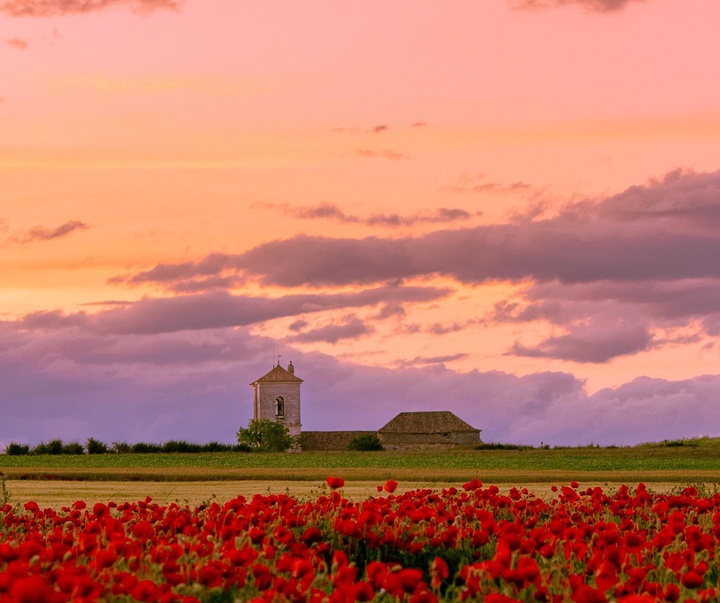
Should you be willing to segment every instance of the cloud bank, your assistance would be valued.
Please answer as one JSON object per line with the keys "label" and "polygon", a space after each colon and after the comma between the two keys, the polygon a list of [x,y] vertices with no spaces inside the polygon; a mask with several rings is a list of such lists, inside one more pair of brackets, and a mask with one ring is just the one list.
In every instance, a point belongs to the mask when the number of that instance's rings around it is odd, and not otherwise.
{"label": "cloud bank", "polygon": [[[440,276],[453,279],[462,286],[474,286],[501,281],[517,285],[517,294],[498,304],[484,320],[487,324],[541,322],[559,327],[559,331],[542,341],[518,341],[506,351],[512,355],[560,359],[583,363],[601,363],[622,356],[681,342],[670,331],[688,327],[695,330],[691,338],[720,332],[720,215],[720,172],[698,173],[677,171],[641,186],[635,186],[603,200],[571,203],[551,217],[541,218],[532,213],[505,223],[437,230],[420,236],[348,238],[304,236],[269,242],[239,254],[212,254],[196,262],[159,265],[126,278],[133,284],[156,283],[167,287],[188,286],[209,279],[250,279],[276,288],[367,286]],[[332,204],[297,209],[309,218],[355,219]],[[456,217],[451,209],[439,211],[429,218],[441,220]]]}
{"label": "cloud bank", "polygon": [[[0,323],[0,382],[4,383],[0,407],[4,417],[0,431],[0,447],[12,440],[33,443],[55,437],[83,440],[91,436],[108,441],[161,441],[177,438],[199,441],[232,441],[237,428],[251,419],[252,399],[249,383],[270,369],[270,352],[274,341],[252,334],[245,327],[155,334],[129,334],[99,333],[82,324],[62,329],[19,329],[15,323]],[[293,361],[298,375],[303,379],[303,424],[306,429],[377,429],[400,411],[448,409],[483,431],[483,440],[536,444],[629,444],[644,441],[720,434],[720,376],[698,377],[681,381],[640,378],[618,387],[587,394],[581,381],[566,372],[543,372],[520,377],[496,371],[459,373],[442,365],[456,357],[417,357],[412,365],[397,367],[370,367],[344,363],[321,353],[303,353],[285,343],[282,357]]]}

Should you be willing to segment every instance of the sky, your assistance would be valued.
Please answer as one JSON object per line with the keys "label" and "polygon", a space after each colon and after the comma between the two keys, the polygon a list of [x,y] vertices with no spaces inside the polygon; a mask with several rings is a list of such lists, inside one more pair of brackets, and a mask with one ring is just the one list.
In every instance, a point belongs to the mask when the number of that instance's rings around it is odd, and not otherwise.
{"label": "sky", "polygon": [[231,442],[252,416],[252,381],[291,359],[302,385],[303,430],[376,430],[401,411],[450,410],[481,431],[483,440],[538,445],[628,444],[720,433],[720,9],[716,0],[605,0],[361,1],[131,0],[0,0],[0,443],[70,440]]}

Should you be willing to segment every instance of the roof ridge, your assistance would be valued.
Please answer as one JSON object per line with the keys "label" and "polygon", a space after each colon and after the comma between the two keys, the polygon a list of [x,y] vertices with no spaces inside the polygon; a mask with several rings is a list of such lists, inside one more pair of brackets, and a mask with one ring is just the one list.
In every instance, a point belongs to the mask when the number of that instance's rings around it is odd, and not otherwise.
{"label": "roof ridge", "polygon": [[303,380],[298,377],[293,373],[289,372],[278,363],[267,373],[250,384],[251,385],[262,382],[292,382],[301,383]]}

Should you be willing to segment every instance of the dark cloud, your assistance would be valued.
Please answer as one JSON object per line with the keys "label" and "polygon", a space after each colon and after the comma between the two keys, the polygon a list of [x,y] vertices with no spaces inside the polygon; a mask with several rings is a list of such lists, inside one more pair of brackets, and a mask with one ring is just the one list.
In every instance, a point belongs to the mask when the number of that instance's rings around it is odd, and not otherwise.
{"label": "dark cloud", "polygon": [[402,317],[406,315],[406,311],[401,303],[389,303],[384,305],[375,317],[377,319],[381,320],[385,320],[392,317]]}
{"label": "dark cloud", "polygon": [[364,148],[357,148],[355,151],[356,155],[363,158],[379,158],[393,160],[397,160],[410,159],[409,155],[389,149],[386,149],[378,151]]}
{"label": "dark cloud", "polygon": [[431,287],[402,287],[386,286],[352,293],[290,295],[278,298],[234,296],[224,292],[215,292],[167,298],[145,298],[127,307],[118,307],[95,314],[80,312],[69,315],[54,311],[36,312],[27,315],[17,323],[18,328],[34,330],[48,330],[80,327],[89,332],[111,334],[153,334],[192,330],[201,330],[243,326],[283,317],[346,308],[366,307],[391,302],[424,302],[438,299],[447,295],[450,290]]}
{"label": "dark cloud", "polygon": [[716,279],[681,279],[674,281],[619,282],[605,281],[569,284],[552,282],[533,285],[522,292],[521,301],[500,303],[496,305],[493,320],[500,322],[522,322],[543,319],[558,323],[564,323],[570,320],[596,315],[605,312],[610,305],[623,305],[637,307],[639,315],[671,322],[720,312],[720,288]]}
{"label": "dark cloud", "polygon": [[610,13],[622,11],[631,4],[637,2],[643,2],[646,0],[510,0],[511,7],[518,9],[537,9],[554,8],[569,5],[576,5],[589,11],[603,13]]}
{"label": "dark cloud", "polygon": [[[421,276],[444,275],[472,285],[495,280],[514,281],[531,280],[537,283],[556,281],[566,284],[606,281],[620,283],[720,278],[720,220],[715,220],[715,207],[720,205],[720,171],[709,174],[675,173],[664,179],[634,188],[600,202],[571,204],[553,217],[539,220],[519,217],[515,222],[436,231],[417,237],[383,238],[374,236],[361,239],[301,236],[262,244],[242,254],[232,255],[213,254],[197,262],[158,266],[130,278],[131,282],[176,280],[196,276],[210,276],[229,270],[260,279],[263,283],[284,286],[339,286],[370,283]],[[331,206],[322,211],[337,216],[338,209]]]}
{"label": "dark cloud", "polygon": [[19,50],[25,50],[28,45],[27,41],[18,37],[13,38],[5,39],[5,43],[10,46]]}
{"label": "dark cloud", "polygon": [[291,323],[288,328],[290,331],[297,332],[302,331],[309,324],[306,320],[302,319],[298,319]]}
{"label": "dark cloud", "polygon": [[[492,280],[533,280],[542,282],[557,280],[568,284],[605,280],[622,282],[720,277],[720,264],[714,260],[720,253],[720,224],[708,219],[712,203],[720,199],[720,171],[712,174],[685,174],[631,189],[602,202],[573,204],[554,217],[542,220],[520,219],[515,222],[433,232],[419,237],[347,239],[303,236],[261,245],[237,257],[235,265],[267,283],[287,286],[310,285],[342,285],[437,274],[449,276],[466,283],[480,283]],[[672,217],[666,211],[670,197],[673,201]]]}
{"label": "dark cloud", "polygon": [[381,124],[383,125],[378,125],[371,128],[371,132],[376,134],[386,132],[391,127],[385,124]]}
{"label": "dark cloud", "polygon": [[357,339],[365,335],[370,334],[375,330],[356,317],[347,317],[344,323],[340,324],[331,324],[306,331],[292,338],[292,342],[307,343],[322,342],[334,344],[341,340],[352,339]]}
{"label": "dark cloud", "polygon": [[422,121],[418,121],[411,124],[411,127],[418,128],[423,127],[427,127],[428,125],[426,122]]}
{"label": "dark cloud", "polygon": [[49,17],[73,14],[81,14],[94,12],[117,6],[127,8],[140,13],[148,12],[158,9],[165,9],[176,10],[180,8],[183,0],[4,0],[0,0],[0,12],[15,17]]}
{"label": "dark cloud", "polygon": [[17,234],[12,237],[13,240],[20,243],[27,243],[35,241],[46,241],[64,237],[74,232],[88,229],[90,227],[85,223],[77,220],[73,220],[65,223],[53,229],[39,226],[32,227],[26,231]]}
{"label": "dark cloud", "polygon": [[643,327],[628,325],[621,325],[617,328],[604,324],[590,326],[585,326],[573,329],[570,333],[564,335],[549,337],[536,346],[526,346],[516,342],[507,354],[511,355],[541,358],[553,358],[583,363],[602,363],[616,357],[631,354],[650,349],[655,343],[651,334]]}
{"label": "dark cloud", "polygon": [[[679,344],[699,341],[702,333],[712,336],[718,333],[716,325],[720,324],[720,282],[716,279],[690,279],[673,281],[617,282],[603,281],[592,283],[563,284],[556,281],[532,285],[521,291],[515,299],[498,302],[485,322],[490,324],[544,321],[563,327],[568,333],[562,336],[551,338],[536,346],[515,345],[509,353],[537,357],[550,357],[581,362],[602,362],[613,357],[650,349],[667,344]],[[649,336],[653,328],[667,329],[690,328],[692,333],[660,338]]]}
{"label": "dark cloud", "polygon": [[426,331],[435,335],[442,335],[446,334],[460,331],[467,327],[467,323],[452,322],[450,323],[434,323],[425,328]]}
{"label": "dark cloud", "polygon": [[[226,269],[234,267],[233,256],[218,253],[214,253],[207,256],[198,262],[188,262],[177,264],[159,264],[151,270],[136,275],[129,279],[129,283],[156,282],[172,282],[197,277],[217,276]],[[110,282],[119,280],[124,281],[125,277],[117,277]]]}

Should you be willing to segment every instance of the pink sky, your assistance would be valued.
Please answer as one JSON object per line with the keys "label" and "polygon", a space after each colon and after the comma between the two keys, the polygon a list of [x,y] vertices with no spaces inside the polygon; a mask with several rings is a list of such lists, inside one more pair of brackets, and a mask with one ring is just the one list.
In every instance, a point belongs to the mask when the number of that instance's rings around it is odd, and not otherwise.
{"label": "pink sky", "polygon": [[0,411],[0,443],[62,439],[230,441],[252,412],[249,383],[269,369],[275,345],[304,378],[303,419],[305,429],[373,429],[403,410],[449,409],[482,430],[484,439],[529,443],[624,443],[720,433],[720,127],[720,4],[701,0],[494,0],[479,2],[252,2],[209,0],[0,0]]}

